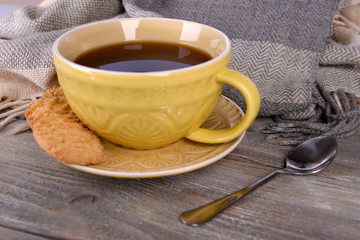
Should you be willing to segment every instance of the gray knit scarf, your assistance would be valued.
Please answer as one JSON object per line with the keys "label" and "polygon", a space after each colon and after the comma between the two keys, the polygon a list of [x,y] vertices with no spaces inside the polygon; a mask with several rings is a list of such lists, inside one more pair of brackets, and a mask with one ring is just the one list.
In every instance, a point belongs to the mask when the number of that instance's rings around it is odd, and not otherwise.
{"label": "gray knit scarf", "polygon": [[[314,1],[294,0],[127,0],[120,1],[114,0],[99,1],[91,0],[43,1],[41,6],[25,6],[17,9],[0,19],[0,69],[0,128],[13,120],[22,118],[26,106],[40,96],[50,87],[58,84],[52,58],[51,49],[54,40],[63,33],[76,26],[90,22],[109,18],[140,17],[162,17],[182,19],[203,23],[219,29],[229,36],[232,42],[232,58],[229,67],[243,73],[252,79],[260,91],[262,103],[259,117],[273,117],[274,123],[255,130],[268,134],[269,138],[285,138],[284,144],[295,144],[308,138],[319,135],[332,135],[336,137],[346,137],[355,133],[360,123],[360,114],[358,100],[360,94],[360,1],[318,0]],[[245,105],[242,96],[230,86],[225,86],[224,94],[232,99],[244,109]],[[27,129],[25,123],[16,130]]]}

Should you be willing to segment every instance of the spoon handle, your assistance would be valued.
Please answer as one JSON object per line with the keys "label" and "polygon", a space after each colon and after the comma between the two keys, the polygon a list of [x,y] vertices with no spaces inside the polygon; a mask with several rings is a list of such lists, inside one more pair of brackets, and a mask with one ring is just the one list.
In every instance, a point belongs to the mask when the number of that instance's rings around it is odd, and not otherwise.
{"label": "spoon handle", "polygon": [[282,170],[277,170],[253,184],[233,193],[230,194],[220,199],[214,201],[210,203],[191,210],[185,212],[180,215],[180,220],[184,223],[193,226],[197,226],[208,221],[214,217],[219,213],[226,208],[231,205],[242,197],[259,187],[276,176],[280,173],[286,172]]}

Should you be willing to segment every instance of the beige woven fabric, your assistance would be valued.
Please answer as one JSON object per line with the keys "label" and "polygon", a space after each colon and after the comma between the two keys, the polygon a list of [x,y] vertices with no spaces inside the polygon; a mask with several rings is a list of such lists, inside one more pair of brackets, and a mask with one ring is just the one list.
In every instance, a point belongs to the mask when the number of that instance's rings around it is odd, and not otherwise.
{"label": "beige woven fabric", "polygon": [[[51,48],[52,44],[58,36],[65,32],[69,28],[89,22],[117,16],[120,11],[120,4],[116,1],[103,2],[99,8],[98,1],[64,1],[46,0],[37,6],[31,5],[18,8],[2,18],[0,25],[0,38],[1,36],[0,49],[1,54],[0,61],[0,128],[12,121],[23,117],[27,105],[35,100],[42,95],[45,91],[53,86],[58,84],[56,77],[56,71],[52,61]],[[22,131],[27,128],[27,124],[22,124],[12,132]]]}

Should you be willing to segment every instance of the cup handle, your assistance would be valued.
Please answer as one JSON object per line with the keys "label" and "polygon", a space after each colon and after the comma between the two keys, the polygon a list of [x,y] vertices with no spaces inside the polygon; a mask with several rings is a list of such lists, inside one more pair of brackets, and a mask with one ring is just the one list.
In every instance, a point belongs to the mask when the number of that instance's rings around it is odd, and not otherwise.
{"label": "cup handle", "polygon": [[260,107],[260,95],[257,88],[253,82],[248,78],[244,75],[238,72],[226,68],[221,72],[217,76],[216,82],[221,83],[226,83],[231,85],[236,88],[241,92],[245,99],[246,103],[246,111],[245,115],[239,123],[231,128],[218,130],[212,130],[208,129],[200,128],[186,136],[188,139],[199,142],[206,143],[222,143],[230,141],[240,136],[244,132],[248,129],[256,117],[259,111]]}

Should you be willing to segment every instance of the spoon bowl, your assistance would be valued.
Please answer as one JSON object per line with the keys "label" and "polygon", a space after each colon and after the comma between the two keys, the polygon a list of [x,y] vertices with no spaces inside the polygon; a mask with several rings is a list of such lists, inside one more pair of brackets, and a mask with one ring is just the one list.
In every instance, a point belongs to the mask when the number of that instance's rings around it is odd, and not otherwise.
{"label": "spoon bowl", "polygon": [[197,226],[210,220],[223,210],[244,196],[281,173],[289,174],[304,175],[313,174],[322,170],[332,162],[336,155],[338,146],[335,138],[331,136],[322,136],[313,138],[299,145],[288,153],[286,160],[285,168],[277,170],[265,177],[249,186],[203,206],[185,212],[180,215],[180,220],[187,225]]}
{"label": "spoon bowl", "polygon": [[331,163],[335,156],[337,152],[337,143],[335,138],[330,136],[322,136],[313,138],[299,145],[288,153],[286,160],[286,166],[284,170],[291,171],[292,173],[300,175],[313,174],[318,172]]}

